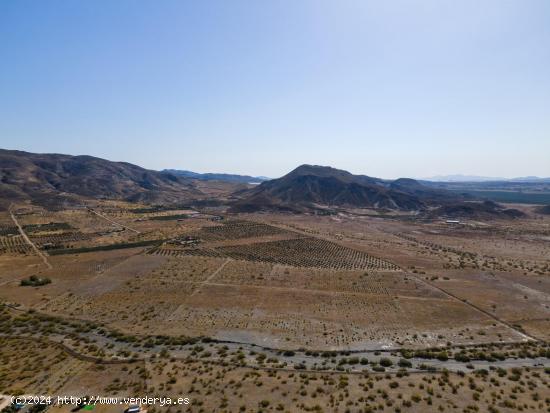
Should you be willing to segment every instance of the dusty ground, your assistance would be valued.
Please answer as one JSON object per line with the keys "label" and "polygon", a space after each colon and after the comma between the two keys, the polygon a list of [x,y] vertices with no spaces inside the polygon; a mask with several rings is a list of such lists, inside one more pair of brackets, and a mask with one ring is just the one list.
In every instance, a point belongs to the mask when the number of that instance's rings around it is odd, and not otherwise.
{"label": "dusty ground", "polygon": [[[3,286],[0,297],[51,314],[90,319],[131,333],[205,336],[287,348],[309,347],[319,350],[393,348],[401,346],[423,346],[520,341],[532,338],[547,339],[550,302],[548,220],[542,219],[485,223],[473,222],[453,227],[440,222],[416,222],[401,218],[389,219],[350,213],[324,217],[301,215],[243,215],[216,222],[212,216],[187,209],[161,210],[132,204],[108,202],[85,209],[51,212],[34,209],[19,211],[17,218],[32,240],[68,233],[93,234],[90,238],[57,246],[71,253],[55,256],[56,248],[43,248],[53,269],[46,269],[29,251],[25,255],[12,252],[0,255]],[[80,252],[77,248],[139,242],[158,239],[157,244],[105,251]],[[18,286],[21,277],[33,274],[53,280],[51,284],[31,289]],[[195,239],[199,244],[188,246],[167,239]]]}
{"label": "dusty ground", "polygon": [[[156,210],[146,206],[111,202],[89,204],[97,214],[85,208],[55,212],[35,208],[17,209],[16,217],[31,240],[47,255],[50,270],[15,231],[9,215],[0,216],[0,301],[70,320],[88,320],[125,334],[206,337],[279,349],[342,350],[364,351],[500,343],[547,342],[550,332],[550,218],[539,216],[513,221],[471,222],[452,226],[441,222],[418,222],[406,217],[383,217],[356,211],[330,216],[263,214],[228,216],[218,222],[215,214],[201,213],[188,209]],[[141,389],[151,386],[165,395],[170,389],[191,392],[186,378],[201,377],[201,407],[195,403],[192,411],[237,411],[240,402],[257,412],[260,394],[269,401],[264,410],[274,410],[280,402],[286,411],[310,410],[316,404],[332,411],[354,411],[383,404],[380,410],[425,411],[427,400],[403,404],[427,375],[399,379],[397,388],[389,390],[389,380],[380,375],[392,402],[390,407],[374,386],[375,401],[362,394],[364,383],[376,380],[350,374],[347,385],[330,385],[322,378],[324,391],[310,390],[297,373],[278,371],[273,378],[261,371],[266,392],[244,379],[243,387],[231,387],[252,371],[193,363],[183,366],[165,359],[140,367],[159,372],[134,383],[128,378],[126,388]],[[83,360],[63,361],[68,356],[58,349],[42,360],[36,372],[18,375],[14,366],[2,370],[5,391],[6,381],[26,389],[42,382],[77,392],[103,385],[105,377],[123,377],[123,370],[87,368],[77,382],[60,378],[81,373]],[[541,411],[531,391],[513,393],[514,382],[505,380],[494,396],[480,391],[478,406],[498,405],[501,412],[508,391],[519,397],[510,401],[527,410]],[[441,400],[432,394],[432,407],[461,411],[467,407],[446,383]],[[18,344],[3,346],[2,357],[15,360],[27,353],[40,357],[37,349]],[[52,281],[39,287],[21,287],[20,281],[32,275]],[[167,369],[177,369],[176,382],[159,387],[168,377]],[[449,380],[465,381],[466,400],[475,393],[465,378],[452,376]],[[545,372],[529,379],[543,385]],[[548,397],[548,386],[536,390]],[[56,363],[69,370],[57,370]]]}
{"label": "dusty ground", "polygon": [[[196,361],[175,361],[160,357],[144,362],[98,365],[68,357],[59,349],[15,339],[2,340],[0,354],[6,362],[0,367],[2,390],[10,395],[24,390],[15,387],[12,381],[16,376],[19,385],[24,386],[25,394],[86,395],[118,396],[117,405],[98,405],[94,411],[105,412],[119,412],[129,404],[123,402],[123,397],[138,397],[187,398],[190,404],[169,406],[147,405],[148,412],[238,412],[276,411],[385,412],[405,411],[413,412],[449,411],[453,412],[496,411],[503,412],[524,411],[541,412],[549,409],[548,374],[540,369],[480,369],[467,374],[441,373],[400,374],[346,373],[334,374],[235,367]],[[74,406],[60,405],[49,408],[55,412],[69,412]],[[22,365],[29,366],[25,379],[15,373]]]}

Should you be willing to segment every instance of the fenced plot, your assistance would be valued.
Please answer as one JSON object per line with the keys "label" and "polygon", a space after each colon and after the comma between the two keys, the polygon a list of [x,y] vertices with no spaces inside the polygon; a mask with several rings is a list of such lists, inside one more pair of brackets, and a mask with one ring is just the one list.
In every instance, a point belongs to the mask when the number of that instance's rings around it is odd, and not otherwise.
{"label": "fenced plot", "polygon": [[360,251],[339,245],[329,241],[315,238],[300,238],[287,240],[257,243],[243,245],[219,247],[216,250],[231,258],[252,261],[268,262],[298,267],[328,268],[345,270],[366,269],[399,270],[399,267],[392,263]]}
{"label": "fenced plot", "polygon": [[22,236],[18,235],[13,236],[5,237],[0,237],[0,254],[4,253],[5,254],[25,254],[30,253],[32,249],[30,245],[26,243]]}
{"label": "fenced plot", "polygon": [[94,234],[78,232],[71,232],[67,233],[46,235],[32,236],[31,239],[39,248],[44,246],[47,244],[51,244],[55,246],[64,246],[69,243],[80,241],[88,240],[94,237],[96,235]]}

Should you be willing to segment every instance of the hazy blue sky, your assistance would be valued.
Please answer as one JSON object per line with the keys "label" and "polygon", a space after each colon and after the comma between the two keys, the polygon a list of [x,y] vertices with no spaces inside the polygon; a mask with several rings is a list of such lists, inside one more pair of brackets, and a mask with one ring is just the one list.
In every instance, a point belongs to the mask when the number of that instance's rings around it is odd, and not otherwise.
{"label": "hazy blue sky", "polygon": [[87,154],[135,163],[153,169],[169,168],[279,176],[302,163],[322,164],[385,178],[458,173],[508,177],[528,175],[550,176],[550,0],[448,0],[402,1],[284,0],[104,1],[4,0],[0,2],[0,147],[40,152]]}

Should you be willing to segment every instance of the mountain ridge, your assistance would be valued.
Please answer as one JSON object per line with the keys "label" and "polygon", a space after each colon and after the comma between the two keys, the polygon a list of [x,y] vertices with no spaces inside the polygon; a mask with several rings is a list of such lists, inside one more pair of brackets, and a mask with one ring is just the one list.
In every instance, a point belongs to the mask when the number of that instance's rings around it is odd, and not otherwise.
{"label": "mountain ridge", "polygon": [[115,162],[87,155],[41,154],[20,151],[0,149],[0,207],[6,208],[9,201],[14,200],[26,201],[33,200],[41,203],[54,204],[66,200],[74,200],[79,197],[107,198],[131,201],[160,202],[175,202],[190,198],[200,197],[204,194],[195,188],[191,180],[170,174],[145,169],[126,162]]}
{"label": "mountain ridge", "polygon": [[354,175],[347,171],[320,165],[301,165],[280,178],[264,181],[255,186],[230,183],[209,184],[211,174],[204,180],[176,175],[167,171],[153,171],[125,162],[115,162],[87,155],[42,154],[0,149],[0,208],[5,209],[13,202],[26,201],[55,208],[67,202],[81,204],[84,199],[109,199],[161,204],[214,202],[218,206],[229,207],[229,212],[281,211],[290,212],[301,212],[316,211],[338,208],[367,208],[383,210],[405,211],[430,216],[434,210],[437,215],[488,216],[514,218],[522,215],[493,203],[477,204],[468,202],[475,198],[453,190],[408,178],[386,180],[365,175]]}
{"label": "mountain ridge", "polygon": [[417,213],[428,218],[445,217],[475,218],[484,219],[494,218],[511,219],[520,218],[525,215],[521,211],[506,208],[494,202],[488,201],[472,201],[472,197],[442,188],[432,187],[410,178],[400,178],[392,181],[361,175],[354,175],[347,171],[319,165],[302,165],[280,178],[265,182],[254,188],[240,192],[241,199],[233,204],[232,210],[236,212],[254,212],[266,210],[301,212],[324,209],[334,207],[368,208],[407,211]]}
{"label": "mountain ridge", "polygon": [[[354,175],[347,171],[325,166],[303,164],[280,178],[264,182],[256,187],[241,194],[244,198],[232,205],[234,211],[250,211],[266,209],[304,209],[313,208],[317,205],[383,208],[401,210],[421,210],[426,208],[426,203],[415,194],[392,188],[392,183],[384,180],[363,175]],[[439,194],[443,191],[423,186],[415,180],[406,180],[410,183],[414,182],[417,187],[422,187],[426,194],[433,193]]]}
{"label": "mountain ridge", "polygon": [[425,178],[420,179],[420,181],[441,182],[451,182],[455,183],[465,182],[463,183],[472,182],[523,182],[527,183],[531,182],[535,183],[550,182],[550,177],[544,177],[530,176],[509,178],[497,177],[490,177],[473,175],[454,174],[450,175],[439,175],[431,177]]}

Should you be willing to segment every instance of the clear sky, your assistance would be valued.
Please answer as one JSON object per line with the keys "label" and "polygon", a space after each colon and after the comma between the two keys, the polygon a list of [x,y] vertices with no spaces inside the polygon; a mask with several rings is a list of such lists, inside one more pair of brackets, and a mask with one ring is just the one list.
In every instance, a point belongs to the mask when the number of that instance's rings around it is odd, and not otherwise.
{"label": "clear sky", "polygon": [[156,1],[122,0],[4,0],[0,2],[0,147],[38,152],[87,154],[135,163],[151,169],[173,168],[277,177],[303,163],[327,165],[384,178],[429,176],[456,173],[506,177],[532,175],[550,176],[550,0],[355,0],[196,0]]}

